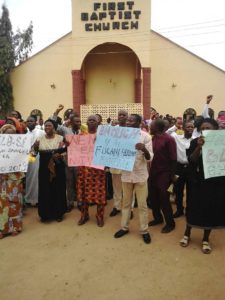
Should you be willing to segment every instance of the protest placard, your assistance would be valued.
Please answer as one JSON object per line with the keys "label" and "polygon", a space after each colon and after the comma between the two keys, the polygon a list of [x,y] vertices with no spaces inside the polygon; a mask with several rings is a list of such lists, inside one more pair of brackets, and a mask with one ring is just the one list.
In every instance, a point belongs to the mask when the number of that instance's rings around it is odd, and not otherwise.
{"label": "protest placard", "polygon": [[203,165],[204,169],[204,175],[205,179],[211,178],[214,177],[225,176],[225,130],[207,130],[202,132],[205,139],[205,142],[202,148]]}
{"label": "protest placard", "polygon": [[101,125],[98,128],[96,141],[94,150],[94,154],[93,163],[96,164],[106,166],[123,170],[132,171],[134,165],[136,153],[135,145],[139,142],[140,138],[140,128],[132,128],[116,126]]}
{"label": "protest placard", "polygon": [[72,167],[73,166],[77,167],[79,166],[83,166],[92,167],[98,169],[104,169],[104,167],[92,164],[94,148],[95,138],[96,138],[94,134],[86,134],[82,135],[66,135],[66,139],[69,143],[68,150],[68,166]]}
{"label": "protest placard", "polygon": [[31,138],[29,135],[21,134],[0,134],[0,174],[16,172],[25,172],[27,171],[28,163],[28,159],[31,146]]}

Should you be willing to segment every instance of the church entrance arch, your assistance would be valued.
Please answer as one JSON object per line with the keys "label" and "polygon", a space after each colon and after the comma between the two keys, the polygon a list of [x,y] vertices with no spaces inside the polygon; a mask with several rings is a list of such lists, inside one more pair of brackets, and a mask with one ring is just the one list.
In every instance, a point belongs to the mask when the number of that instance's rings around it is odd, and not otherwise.
{"label": "church entrance arch", "polygon": [[120,105],[118,106],[129,104],[142,103],[142,95],[144,91],[142,84],[142,68],[138,57],[132,49],[124,45],[117,43],[104,43],[97,46],[90,51],[88,53],[84,59],[80,71],[73,70],[73,100],[74,108],[76,111],[80,111],[80,105]]}

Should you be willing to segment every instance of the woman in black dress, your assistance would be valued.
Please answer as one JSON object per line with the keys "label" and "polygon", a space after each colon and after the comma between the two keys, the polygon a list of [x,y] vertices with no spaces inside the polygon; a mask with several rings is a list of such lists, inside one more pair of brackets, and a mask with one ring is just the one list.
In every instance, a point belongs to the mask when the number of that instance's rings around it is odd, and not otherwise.
{"label": "woman in black dress", "polygon": [[[180,245],[184,247],[188,246],[190,240],[191,230],[193,226],[204,230],[204,233],[202,241],[202,249],[203,253],[207,254],[211,253],[212,249],[209,243],[209,236],[212,229],[225,227],[225,176],[217,177],[206,179],[204,178],[204,174],[202,156],[202,147],[204,144],[204,137],[199,137],[191,141],[190,147],[187,151],[189,162],[189,178],[187,186],[187,207],[186,212],[187,224],[183,239],[180,241]],[[206,130],[214,130],[218,129],[218,125],[216,121],[212,119],[204,119],[201,124],[201,131]]]}
{"label": "woman in black dress", "polygon": [[64,213],[66,212],[66,187],[65,170],[65,166],[64,161],[62,155],[66,150],[63,141],[63,137],[55,133],[57,126],[55,122],[51,120],[47,120],[44,124],[45,128],[45,135],[36,141],[34,148],[40,153],[39,180],[38,210],[38,212],[42,222],[51,220],[62,221]]}

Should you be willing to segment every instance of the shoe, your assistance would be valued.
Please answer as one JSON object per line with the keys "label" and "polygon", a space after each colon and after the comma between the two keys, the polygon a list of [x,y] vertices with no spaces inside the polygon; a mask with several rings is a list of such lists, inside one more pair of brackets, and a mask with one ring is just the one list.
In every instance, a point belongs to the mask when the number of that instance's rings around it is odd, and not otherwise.
{"label": "shoe", "polygon": [[148,225],[151,226],[155,226],[163,223],[163,221],[161,220],[154,220],[150,221]]}
{"label": "shoe", "polygon": [[146,244],[150,244],[151,242],[151,238],[149,233],[146,233],[142,235],[143,239]]}
{"label": "shoe", "polygon": [[125,235],[129,233],[129,232],[130,231],[121,229],[115,233],[114,236],[115,238],[119,238],[124,236]]}
{"label": "shoe", "polygon": [[210,254],[212,251],[212,249],[209,243],[210,242],[204,241],[202,243],[202,252],[205,254]]}
{"label": "shoe", "polygon": [[181,247],[187,247],[188,246],[190,241],[190,237],[189,237],[185,235],[184,236],[180,241],[179,243]]}
{"label": "shoe", "polygon": [[118,208],[113,208],[109,216],[112,217],[113,217],[120,213],[120,210],[116,209]]}
{"label": "shoe", "polygon": [[62,222],[63,218],[64,217],[59,217],[55,220],[58,222]]}
{"label": "shoe", "polygon": [[178,210],[173,214],[173,218],[177,218],[184,215],[184,214],[183,210]]}
{"label": "shoe", "polygon": [[85,216],[87,217],[81,217],[81,218],[78,223],[78,225],[83,225],[89,220],[89,216]]}
{"label": "shoe", "polygon": [[168,233],[174,230],[175,229],[175,225],[166,225],[162,228],[161,233]]}

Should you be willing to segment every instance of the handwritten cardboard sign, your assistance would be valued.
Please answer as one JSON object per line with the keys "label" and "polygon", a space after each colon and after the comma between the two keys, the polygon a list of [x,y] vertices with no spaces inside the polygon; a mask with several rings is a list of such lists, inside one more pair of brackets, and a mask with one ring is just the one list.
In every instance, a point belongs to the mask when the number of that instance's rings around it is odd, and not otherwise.
{"label": "handwritten cardboard sign", "polygon": [[21,134],[0,134],[0,174],[18,172],[25,172],[27,171],[28,163],[28,159],[31,146],[31,138],[29,135]]}
{"label": "handwritten cardboard sign", "polygon": [[95,143],[93,163],[96,164],[106,166],[123,170],[132,171],[134,165],[136,153],[135,145],[139,142],[140,138],[140,128],[133,128],[114,126],[102,125],[98,127],[96,143]]}
{"label": "handwritten cardboard sign", "polygon": [[66,135],[66,139],[69,143],[68,152],[68,166],[72,167],[85,166],[103,170],[105,168],[104,167],[92,164],[94,148],[94,145],[96,136],[93,134],[87,134],[83,135]]}
{"label": "handwritten cardboard sign", "polygon": [[225,130],[205,130],[207,131],[203,131],[203,135],[205,138],[205,142],[202,148],[202,152],[204,171],[204,175],[205,179],[206,179],[214,177],[225,176]]}

